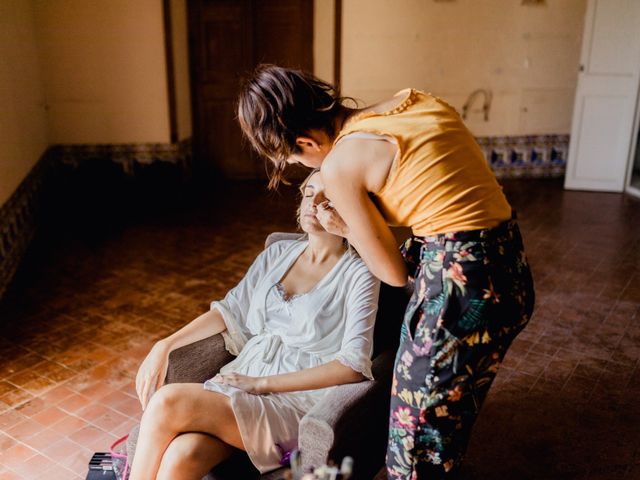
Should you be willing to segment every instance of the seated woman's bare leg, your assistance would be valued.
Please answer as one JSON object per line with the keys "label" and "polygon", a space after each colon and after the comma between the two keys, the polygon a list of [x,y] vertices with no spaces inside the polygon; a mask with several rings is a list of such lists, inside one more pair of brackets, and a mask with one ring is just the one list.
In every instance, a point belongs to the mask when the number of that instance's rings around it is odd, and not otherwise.
{"label": "seated woman's bare leg", "polygon": [[172,440],[164,453],[157,476],[157,480],[199,480],[203,477],[216,465],[220,463],[231,455],[235,449],[217,438],[207,434],[190,432],[180,434]]}
{"label": "seated woman's bare leg", "polygon": [[229,398],[225,395],[205,390],[201,384],[171,384],[163,386],[153,396],[143,414],[140,429],[138,441],[131,470],[130,480],[155,479],[159,470],[163,456],[169,445],[179,434],[187,432],[199,432],[208,434],[228,445],[245,450]]}

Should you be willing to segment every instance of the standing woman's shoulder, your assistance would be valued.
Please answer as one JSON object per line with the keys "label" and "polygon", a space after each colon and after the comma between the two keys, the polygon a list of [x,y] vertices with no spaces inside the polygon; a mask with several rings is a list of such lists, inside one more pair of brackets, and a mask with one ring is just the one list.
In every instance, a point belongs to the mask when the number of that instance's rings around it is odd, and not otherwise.
{"label": "standing woman's shoulder", "polygon": [[350,138],[346,136],[333,147],[323,162],[321,168],[322,177],[328,187],[335,182],[348,183],[349,188],[364,188],[369,192],[376,193],[386,181],[398,150],[397,146],[389,142],[360,137]]}

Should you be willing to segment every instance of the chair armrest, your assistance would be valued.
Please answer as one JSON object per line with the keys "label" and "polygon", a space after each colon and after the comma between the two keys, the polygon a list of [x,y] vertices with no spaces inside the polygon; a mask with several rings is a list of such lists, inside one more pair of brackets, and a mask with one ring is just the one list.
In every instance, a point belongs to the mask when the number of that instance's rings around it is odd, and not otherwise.
{"label": "chair armrest", "polygon": [[391,380],[395,355],[395,351],[387,350],[376,357],[373,362],[373,372],[375,380],[337,386],[326,394],[301,420],[299,428],[299,444],[304,468],[322,465],[331,460],[339,464],[344,456],[348,455],[354,458],[354,478],[373,478],[384,462],[387,443]]}
{"label": "chair armrest", "polygon": [[[234,358],[225,348],[223,339],[221,334],[217,334],[173,350],[169,353],[168,368],[165,383],[202,383],[216,374],[219,370],[223,366]],[[127,449],[129,461],[133,461],[139,434],[139,424],[131,429],[127,442]]]}
{"label": "chair armrest", "polygon": [[230,362],[234,357],[225,349],[224,340],[220,333],[206,338],[171,351],[169,357],[168,368],[165,383],[202,383],[213,376],[219,371],[221,367]]}

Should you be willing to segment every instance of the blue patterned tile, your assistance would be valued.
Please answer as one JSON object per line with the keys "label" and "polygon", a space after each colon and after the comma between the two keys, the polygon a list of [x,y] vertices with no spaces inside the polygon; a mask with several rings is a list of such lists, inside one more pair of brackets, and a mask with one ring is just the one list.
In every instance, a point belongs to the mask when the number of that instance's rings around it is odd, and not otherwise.
{"label": "blue patterned tile", "polygon": [[569,140],[569,135],[531,135],[524,136],[480,137],[476,139],[490,166],[498,178],[517,178],[521,177],[534,178],[563,176],[566,165],[566,158]]}

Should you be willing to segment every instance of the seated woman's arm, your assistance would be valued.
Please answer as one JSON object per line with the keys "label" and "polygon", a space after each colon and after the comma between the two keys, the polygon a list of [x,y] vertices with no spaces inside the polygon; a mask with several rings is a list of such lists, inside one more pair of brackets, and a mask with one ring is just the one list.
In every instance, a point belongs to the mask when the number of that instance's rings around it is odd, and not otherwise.
{"label": "seated woman's arm", "polygon": [[330,361],[318,366],[294,372],[263,377],[250,377],[238,374],[217,375],[217,381],[231,385],[254,394],[275,393],[318,389],[342,384],[359,382],[367,378],[372,379],[371,368],[371,356],[373,348],[373,334],[378,301],[380,283],[370,272],[362,261],[356,268],[351,269],[351,277],[343,282],[347,290],[344,301],[346,307],[344,312],[335,313],[346,315],[345,333],[339,349]]}
{"label": "seated woman's arm", "polygon": [[250,393],[257,394],[277,393],[319,389],[342,384],[359,382],[365,379],[364,375],[343,364],[336,359],[325,364],[295,372],[263,377],[252,377],[236,374],[217,375],[215,379],[221,383],[231,385]]}
{"label": "seated woman's arm", "polygon": [[217,309],[211,309],[198,317],[177,331],[162,340],[158,341],[156,345],[159,345],[168,352],[211,336],[222,332],[227,329],[222,316]]}
{"label": "seated woman's arm", "polygon": [[[226,346],[231,345],[232,354],[237,354],[248,334],[242,324],[244,318],[250,302],[249,297],[256,283],[265,270],[268,263],[268,253],[265,249],[256,259],[238,285],[229,291],[223,300],[212,302],[210,310],[195,319],[174,333],[156,343],[142,363],[137,373],[136,380],[136,391],[144,410],[154,392],[163,384],[168,367],[168,358],[171,351],[183,346],[219,333],[224,333]],[[231,330],[227,327],[230,322]]]}
{"label": "seated woman's arm", "polygon": [[218,310],[212,309],[198,317],[171,335],[157,342],[143,361],[136,374],[136,389],[143,411],[154,392],[162,385],[167,374],[169,353],[173,350],[224,331],[226,327],[222,316]]}

